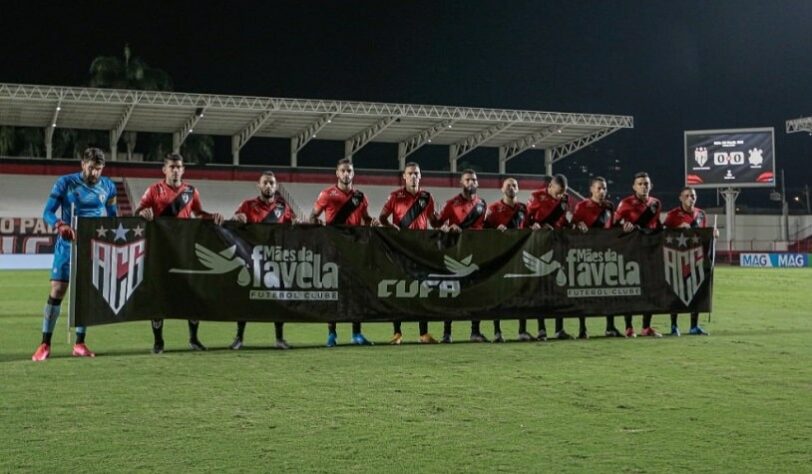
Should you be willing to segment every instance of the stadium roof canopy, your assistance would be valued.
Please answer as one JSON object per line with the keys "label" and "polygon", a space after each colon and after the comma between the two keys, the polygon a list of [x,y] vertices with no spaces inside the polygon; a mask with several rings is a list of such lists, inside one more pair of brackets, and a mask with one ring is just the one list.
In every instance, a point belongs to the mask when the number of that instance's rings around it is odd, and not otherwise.
{"label": "stadium roof canopy", "polygon": [[812,116],[785,121],[786,123],[786,133],[807,132],[812,133]]}
{"label": "stadium roof canopy", "polygon": [[[633,117],[627,116],[386,103],[199,94],[0,83],[0,125],[45,128],[46,156],[51,157],[53,132],[55,128],[86,129],[109,131],[111,143],[117,143],[124,131],[168,133],[173,135],[173,149],[177,151],[190,133],[232,137],[233,164],[239,164],[239,150],[253,137],[288,138],[291,143],[291,166],[297,166],[297,154],[311,139],[345,141],[345,156],[351,156],[370,142],[397,143],[400,167],[411,153],[427,144],[448,146],[451,171],[456,171],[457,160],[478,147],[499,148],[499,172],[503,173],[509,160],[530,149],[543,149],[548,173],[553,163],[621,129],[633,127]],[[111,147],[112,159],[116,159],[116,147]]]}

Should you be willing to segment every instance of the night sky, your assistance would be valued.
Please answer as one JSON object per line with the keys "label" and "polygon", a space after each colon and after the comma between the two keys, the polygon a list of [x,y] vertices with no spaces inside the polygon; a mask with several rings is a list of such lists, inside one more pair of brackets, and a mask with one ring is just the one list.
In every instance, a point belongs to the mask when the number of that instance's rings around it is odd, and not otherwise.
{"label": "night sky", "polygon": [[[636,128],[619,132],[566,159],[600,172],[608,160],[620,159],[622,183],[638,170],[649,170],[660,192],[674,191],[683,184],[683,130],[775,126],[778,167],[786,170],[788,188],[795,191],[812,182],[812,137],[803,133],[786,135],[785,120],[812,114],[812,1],[469,1],[230,2],[202,9],[201,2],[155,4],[112,2],[25,2],[0,1],[0,82],[67,85],[85,85],[91,60],[98,55],[121,55],[124,43],[130,43],[134,54],[172,75],[175,91],[436,104],[633,115]],[[252,141],[242,154],[248,161],[285,164],[288,144],[265,139]],[[307,147],[299,162],[305,165],[332,164],[341,153],[344,144]],[[362,151],[359,166],[396,167],[395,151],[387,145]],[[542,172],[543,152],[528,152],[509,163],[508,172]],[[426,150],[415,156],[427,169],[446,167],[447,150]],[[484,151],[471,158],[485,170],[496,170],[496,150]],[[227,139],[217,139],[217,161],[230,161]],[[764,192],[744,191],[763,198]]]}

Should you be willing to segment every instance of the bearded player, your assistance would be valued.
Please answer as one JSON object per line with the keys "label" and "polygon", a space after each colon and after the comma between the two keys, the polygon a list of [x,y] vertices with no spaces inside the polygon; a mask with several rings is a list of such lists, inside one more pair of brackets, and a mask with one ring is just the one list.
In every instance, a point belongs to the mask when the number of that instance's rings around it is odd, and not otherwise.
{"label": "bearded player", "polygon": [[[60,313],[62,301],[69,285],[70,271],[71,242],[76,236],[75,230],[71,226],[72,217],[96,217],[117,215],[115,184],[108,178],[102,176],[105,160],[103,152],[97,148],[87,148],[81,156],[81,172],[62,176],[55,182],[45,206],[43,216],[44,221],[49,225],[56,228],[58,235],[55,243],[49,295],[44,311],[42,330],[42,342],[31,358],[35,361],[43,361],[49,357],[53,331]],[[71,354],[78,357],[95,357],[94,353],[85,345],[86,330],[85,326],[76,326],[76,341]],[[60,217],[56,214],[61,208]]]}

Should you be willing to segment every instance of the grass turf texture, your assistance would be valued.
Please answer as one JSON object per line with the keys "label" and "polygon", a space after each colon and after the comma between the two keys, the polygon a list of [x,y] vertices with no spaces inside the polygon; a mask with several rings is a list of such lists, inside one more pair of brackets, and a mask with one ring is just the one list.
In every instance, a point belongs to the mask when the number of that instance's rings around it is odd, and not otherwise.
{"label": "grass turf texture", "polygon": [[[41,311],[48,289],[46,272],[0,272],[0,471],[296,471],[596,471],[629,472],[694,471],[808,471],[812,465],[812,271],[726,268],[717,270],[714,320],[700,319],[712,336],[625,340],[596,337],[588,341],[533,343],[386,346],[392,326],[372,323],[363,330],[378,346],[322,348],[327,329],[321,325],[289,324],[285,336],[297,349],[290,351],[271,350],[272,324],[248,324],[245,351],[224,350],[234,336],[235,324],[202,322],[200,337],[211,350],[197,354],[186,351],[186,322],[167,321],[167,354],[149,355],[152,339],[148,321],[89,328],[88,345],[100,355],[93,360],[70,357],[64,317],[60,318],[54,338],[52,360],[36,364],[29,360],[40,339]],[[457,322],[455,339],[467,340],[469,323]],[[592,335],[603,333],[603,320],[589,320]],[[349,324],[339,324],[340,342],[349,343]],[[516,322],[502,322],[506,336],[515,337]],[[403,325],[408,340],[416,339],[416,324]],[[655,326],[667,330],[668,316],[655,316]],[[567,321],[567,330],[576,334],[577,320]],[[683,334],[688,330],[688,315],[680,317]],[[483,322],[483,330],[491,335],[491,322]],[[442,323],[430,324],[436,336]]]}

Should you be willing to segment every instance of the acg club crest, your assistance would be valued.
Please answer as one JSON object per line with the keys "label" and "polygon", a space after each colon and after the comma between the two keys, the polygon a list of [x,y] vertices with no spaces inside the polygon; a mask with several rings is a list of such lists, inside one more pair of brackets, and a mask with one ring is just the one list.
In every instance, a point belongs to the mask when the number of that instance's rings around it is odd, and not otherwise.
{"label": "acg club crest", "polygon": [[684,304],[688,306],[705,280],[704,259],[705,257],[701,239],[695,235],[690,237],[681,233],[677,236],[668,235],[663,246],[665,277],[666,281]]}
{"label": "acg club crest", "polygon": [[[117,229],[106,229],[102,226],[96,230],[97,237],[91,240],[92,278],[93,286],[100,292],[102,297],[110,307],[114,314],[118,314],[143,280],[146,242],[143,236],[144,229],[138,226],[132,229],[126,229],[120,222]],[[133,235],[128,239],[128,233]]]}
{"label": "acg club crest", "polygon": [[694,158],[699,167],[703,167],[708,160],[708,155],[707,148],[703,147],[697,147],[694,151]]}

